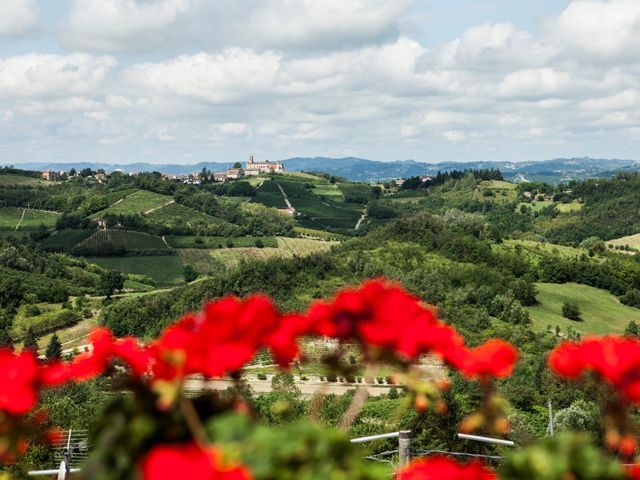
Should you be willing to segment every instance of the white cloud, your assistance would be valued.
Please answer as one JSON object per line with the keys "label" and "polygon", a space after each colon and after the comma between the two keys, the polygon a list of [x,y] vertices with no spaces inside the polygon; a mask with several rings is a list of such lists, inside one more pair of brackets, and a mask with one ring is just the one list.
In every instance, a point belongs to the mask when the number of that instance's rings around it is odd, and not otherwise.
{"label": "white cloud", "polygon": [[502,69],[517,66],[525,66],[529,67],[543,65],[556,53],[551,45],[536,40],[527,32],[518,30],[512,25],[507,23],[491,24],[486,23],[469,28],[461,37],[436,49],[433,56],[443,67],[452,68],[459,67],[467,69],[474,68],[481,68]]}
{"label": "white cloud", "polygon": [[181,14],[185,13],[190,5],[189,0],[160,0],[151,2],[134,0],[75,0],[63,31],[63,38],[69,45],[84,49],[102,51],[133,51],[146,50],[152,46],[160,44],[164,39],[163,30],[173,24]]}
{"label": "white cloud", "polygon": [[498,91],[501,96],[526,99],[538,99],[563,94],[569,89],[575,87],[575,82],[569,73],[557,71],[549,67],[533,69],[523,69],[508,74],[498,86]]}
{"label": "white cloud", "polygon": [[85,54],[58,55],[34,53],[4,58],[0,58],[0,98],[9,96],[29,98],[40,97],[61,97],[88,94],[96,90],[103,82],[109,73],[118,64],[113,57],[95,57]]}
{"label": "white cloud", "polygon": [[39,11],[34,0],[0,0],[0,37],[15,37],[25,35],[34,29],[39,24]]}
{"label": "white cloud", "polygon": [[259,49],[302,50],[323,50],[377,43],[398,37],[398,19],[415,0],[352,0],[348,1],[338,0],[251,0],[240,2],[230,2],[223,0],[75,0],[61,35],[66,43],[75,48],[107,52],[132,52],[156,49],[173,49],[179,46],[198,44],[213,48],[241,47]]}
{"label": "white cloud", "polygon": [[[113,155],[108,160],[190,161],[241,158],[250,150],[276,159],[289,155],[342,155],[347,152],[361,156],[431,160],[486,158],[525,158],[576,153],[554,149],[580,145],[581,150],[596,149],[625,144],[630,133],[640,131],[640,62],[634,41],[635,29],[620,12],[633,16],[636,8],[627,1],[574,1],[551,23],[557,28],[534,35],[507,23],[479,23],[444,44],[428,47],[410,35],[398,35],[398,26],[412,1],[353,0],[246,0],[238,3],[213,0],[75,0],[65,23],[64,44],[92,51],[118,52],[117,57],[86,53],[52,54],[37,53],[0,57],[0,121],[11,121],[12,129],[0,129],[0,144],[20,137],[40,139],[47,155],[71,150],[66,142],[74,141],[73,155]],[[603,18],[603,37],[596,27],[588,35],[573,24],[594,12]]]}
{"label": "white cloud", "polygon": [[624,58],[635,59],[640,51],[640,3],[636,0],[573,0],[561,14],[549,23],[550,35],[561,45],[565,45],[592,58],[609,62]]}
{"label": "white cloud", "polygon": [[172,60],[154,63],[146,63],[135,65],[125,71],[124,76],[126,82],[146,92],[150,91],[162,95],[171,95],[214,103],[234,103],[245,101],[258,94],[268,92],[280,67],[280,56],[270,52],[259,54],[246,50],[236,49],[229,49],[215,55],[204,53],[180,56]]}

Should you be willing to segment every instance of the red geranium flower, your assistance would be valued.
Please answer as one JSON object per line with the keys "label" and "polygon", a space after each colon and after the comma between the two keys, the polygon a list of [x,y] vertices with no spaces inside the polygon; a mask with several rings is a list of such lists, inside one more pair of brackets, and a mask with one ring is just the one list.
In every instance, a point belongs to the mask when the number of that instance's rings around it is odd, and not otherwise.
{"label": "red geranium flower", "polygon": [[33,406],[36,402],[38,394],[38,362],[33,352],[28,350],[23,351],[19,354],[15,354],[10,350],[3,348],[0,351],[0,409],[12,414],[26,414]]}
{"label": "red geranium flower", "polygon": [[402,480],[496,480],[497,476],[493,471],[487,468],[479,462],[472,462],[468,464],[459,464],[453,460],[440,456],[435,456],[427,459],[416,460],[398,473],[396,479]]}
{"label": "red geranium flower", "polygon": [[[167,328],[158,340],[151,345],[155,360],[154,373],[157,378],[169,379],[190,374],[199,373],[209,377],[219,377],[241,368],[252,359],[258,349],[269,346],[281,365],[288,364],[298,353],[296,338],[306,330],[306,321],[298,316],[281,316],[270,299],[262,295],[254,295],[244,300],[233,297],[228,297],[208,303],[201,314],[189,314],[175,324]],[[182,357],[182,364],[175,359]]]}
{"label": "red geranium flower", "polygon": [[247,469],[241,466],[226,466],[222,464],[219,452],[214,448],[204,449],[193,443],[182,445],[163,445],[155,447],[143,460],[141,464],[142,475],[145,480],[172,480],[176,478],[206,480],[250,480],[251,476]]}
{"label": "red geranium flower", "polygon": [[548,360],[550,368],[559,375],[569,379],[576,379],[586,372],[591,371],[597,374],[614,387],[630,402],[640,403],[640,341],[630,338],[614,336],[588,338],[578,342],[564,342],[555,348],[551,353]]}
{"label": "red geranium flower", "polygon": [[462,358],[460,368],[461,372],[466,376],[472,378],[502,378],[510,376],[512,372],[518,356],[516,348],[512,345],[500,339],[491,339],[476,348],[461,350]]}

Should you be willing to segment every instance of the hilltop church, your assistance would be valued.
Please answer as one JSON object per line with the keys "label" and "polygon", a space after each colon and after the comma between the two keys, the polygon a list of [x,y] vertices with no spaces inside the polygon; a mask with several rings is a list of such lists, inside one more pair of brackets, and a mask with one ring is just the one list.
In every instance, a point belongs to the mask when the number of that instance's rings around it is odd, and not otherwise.
{"label": "hilltop church", "polygon": [[225,181],[231,179],[238,179],[247,176],[256,176],[265,173],[284,173],[284,165],[280,162],[272,162],[268,160],[256,162],[252,154],[246,163],[244,168],[240,167],[239,163],[230,168],[225,172],[217,172],[213,174],[214,181]]}
{"label": "hilltop church", "polygon": [[280,162],[271,162],[267,160],[260,162],[255,162],[253,155],[251,155],[244,169],[244,174],[247,176],[253,176],[258,175],[262,173],[284,173],[284,165]]}

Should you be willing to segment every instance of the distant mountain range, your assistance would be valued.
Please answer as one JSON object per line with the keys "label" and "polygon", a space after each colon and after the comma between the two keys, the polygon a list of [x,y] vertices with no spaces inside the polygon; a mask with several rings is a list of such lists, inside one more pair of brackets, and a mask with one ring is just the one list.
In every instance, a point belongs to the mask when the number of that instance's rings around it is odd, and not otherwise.
{"label": "distant mountain range", "polygon": [[[640,171],[640,162],[635,160],[579,158],[561,158],[549,160],[521,162],[458,162],[424,163],[411,160],[405,160],[384,162],[352,157],[340,158],[317,157],[313,158],[294,157],[282,160],[287,171],[320,171],[344,177],[354,181],[373,181],[422,175],[430,175],[445,171],[484,168],[496,168],[501,170],[506,179],[517,181],[542,181],[557,183],[573,179],[600,178],[608,177],[619,171]],[[226,170],[233,163],[205,162],[189,165],[137,163],[123,165],[87,162],[75,163],[58,163],[33,162],[16,165],[17,167],[36,170],[62,170],[90,168],[94,170],[101,169],[108,171],[120,169],[126,172],[136,172],[155,171],[167,174],[181,175],[199,172],[204,168],[214,172]]]}

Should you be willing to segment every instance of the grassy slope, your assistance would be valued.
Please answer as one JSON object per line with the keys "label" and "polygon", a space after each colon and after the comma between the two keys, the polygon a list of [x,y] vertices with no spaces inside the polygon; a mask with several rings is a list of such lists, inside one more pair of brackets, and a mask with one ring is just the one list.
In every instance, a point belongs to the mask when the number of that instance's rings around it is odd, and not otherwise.
{"label": "grassy slope", "polygon": [[86,257],[88,262],[97,264],[106,269],[116,270],[125,273],[141,274],[149,276],[158,282],[159,285],[169,285],[182,282],[183,278],[182,274],[183,268],[178,258],[174,255],[166,255],[162,256],[143,256],[121,257]]}
{"label": "grassy slope", "polygon": [[10,230],[14,230],[19,223],[20,225],[19,230],[34,230],[41,224],[47,227],[53,227],[59,215],[55,213],[37,210],[26,210],[22,208],[10,207],[0,208],[0,229]]}
{"label": "grassy slope", "polygon": [[[581,334],[595,334],[622,333],[629,322],[633,320],[640,323],[640,309],[629,307],[620,303],[616,297],[603,290],[592,287],[572,283],[564,284],[557,284],[537,283],[539,305],[527,307],[532,319],[534,328],[543,329],[550,325],[554,328],[558,324],[565,333],[570,325]],[[561,311],[564,302],[576,303],[581,309],[583,321],[579,322],[572,321],[563,317]]]}
{"label": "grassy slope", "polygon": [[607,245],[619,246],[628,246],[636,249],[640,249],[640,234],[634,234],[636,235],[631,235],[611,240],[606,242]]}
{"label": "grassy slope", "polygon": [[339,242],[299,238],[293,238],[277,237],[278,248],[267,247],[263,248],[249,247],[214,249],[205,249],[201,248],[177,249],[181,262],[185,265],[192,265],[198,272],[209,273],[217,272],[224,268],[229,268],[237,266],[241,260],[263,260],[273,257],[282,257],[305,256],[317,252],[327,250]]}
{"label": "grassy slope", "polygon": [[41,178],[37,178],[33,177],[17,175],[0,175],[0,185],[4,186],[13,185],[18,185],[22,186],[26,185],[30,186],[47,185],[54,185],[56,182],[48,182]]}

